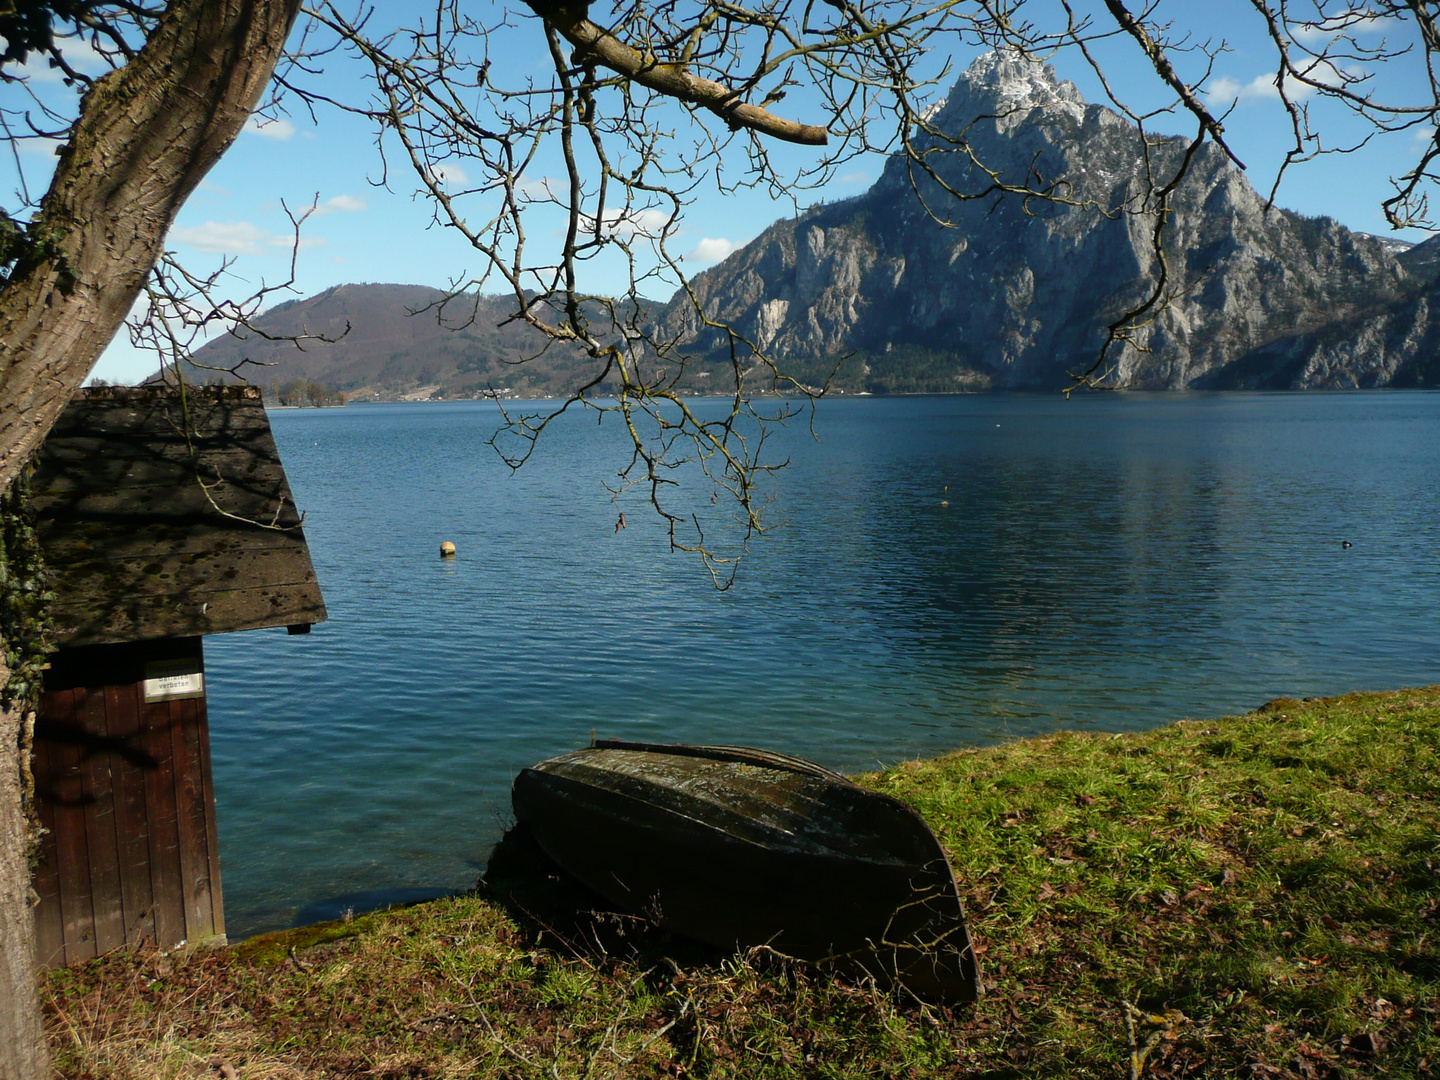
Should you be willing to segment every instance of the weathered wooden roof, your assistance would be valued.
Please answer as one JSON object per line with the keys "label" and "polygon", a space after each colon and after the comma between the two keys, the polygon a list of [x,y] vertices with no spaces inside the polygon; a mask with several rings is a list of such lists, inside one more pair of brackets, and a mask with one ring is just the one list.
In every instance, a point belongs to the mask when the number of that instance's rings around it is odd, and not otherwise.
{"label": "weathered wooden roof", "polygon": [[[72,646],[205,634],[323,621],[327,615],[297,513],[258,390],[247,386],[189,388],[187,424],[179,395],[169,388],[94,388],[81,391],[62,414],[41,448],[31,486],[39,536],[57,599],[51,610],[59,645]],[[209,496],[196,477],[211,485]]]}

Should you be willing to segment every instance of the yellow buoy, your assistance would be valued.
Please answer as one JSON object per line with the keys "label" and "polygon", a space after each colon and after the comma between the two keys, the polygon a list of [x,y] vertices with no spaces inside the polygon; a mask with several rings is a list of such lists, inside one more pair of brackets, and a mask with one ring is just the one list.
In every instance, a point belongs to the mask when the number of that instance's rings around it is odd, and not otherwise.
{"label": "yellow buoy", "polygon": [[456,553],[456,547],[451,541],[445,541],[440,544],[440,555],[444,558],[453,558]]}

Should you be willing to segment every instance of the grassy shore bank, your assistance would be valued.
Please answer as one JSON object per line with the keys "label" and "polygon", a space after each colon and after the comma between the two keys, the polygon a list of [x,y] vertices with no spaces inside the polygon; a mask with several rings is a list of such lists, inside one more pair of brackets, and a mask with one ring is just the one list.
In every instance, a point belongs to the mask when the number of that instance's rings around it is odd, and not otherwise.
{"label": "grassy shore bank", "polygon": [[907,764],[863,780],[916,806],[952,855],[987,990],[979,1005],[951,1011],[760,955],[728,957],[690,949],[618,919],[597,927],[546,924],[482,894],[257,939],[228,950],[185,957],[122,954],[49,976],[44,991],[56,1070],[66,1077],[551,1077],[1007,1077],[1058,1076],[1432,1077],[1440,1067],[1440,687],[1302,702],[1282,699],[1244,717],[1178,723],[1140,735],[1057,735]]}

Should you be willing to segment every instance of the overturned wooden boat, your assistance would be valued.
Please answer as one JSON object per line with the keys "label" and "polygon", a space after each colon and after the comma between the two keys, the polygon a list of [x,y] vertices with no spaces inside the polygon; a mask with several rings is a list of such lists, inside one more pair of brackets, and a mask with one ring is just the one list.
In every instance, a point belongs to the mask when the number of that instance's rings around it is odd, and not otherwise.
{"label": "overturned wooden boat", "polygon": [[936,838],[916,812],[894,798],[862,788],[841,775],[795,757],[747,748],[601,741],[591,747],[541,762],[519,773],[511,792],[515,815],[549,856],[581,882],[624,910],[646,915],[679,934],[725,948],[763,945],[796,958],[857,966],[926,998],[965,1002],[978,996],[977,971],[952,871]]}

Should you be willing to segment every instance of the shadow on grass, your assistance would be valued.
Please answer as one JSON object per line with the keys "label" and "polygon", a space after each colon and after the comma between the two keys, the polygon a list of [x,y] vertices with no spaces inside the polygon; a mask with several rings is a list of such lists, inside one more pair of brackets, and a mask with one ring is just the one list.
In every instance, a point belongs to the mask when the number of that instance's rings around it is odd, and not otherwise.
{"label": "shadow on grass", "polygon": [[714,967],[734,954],[727,951],[675,935],[642,916],[615,911],[613,904],[574,878],[542,850],[523,825],[510,828],[497,844],[477,888],[480,895],[503,909],[525,936],[528,946],[560,949],[591,962],[621,959],[648,967]]}

